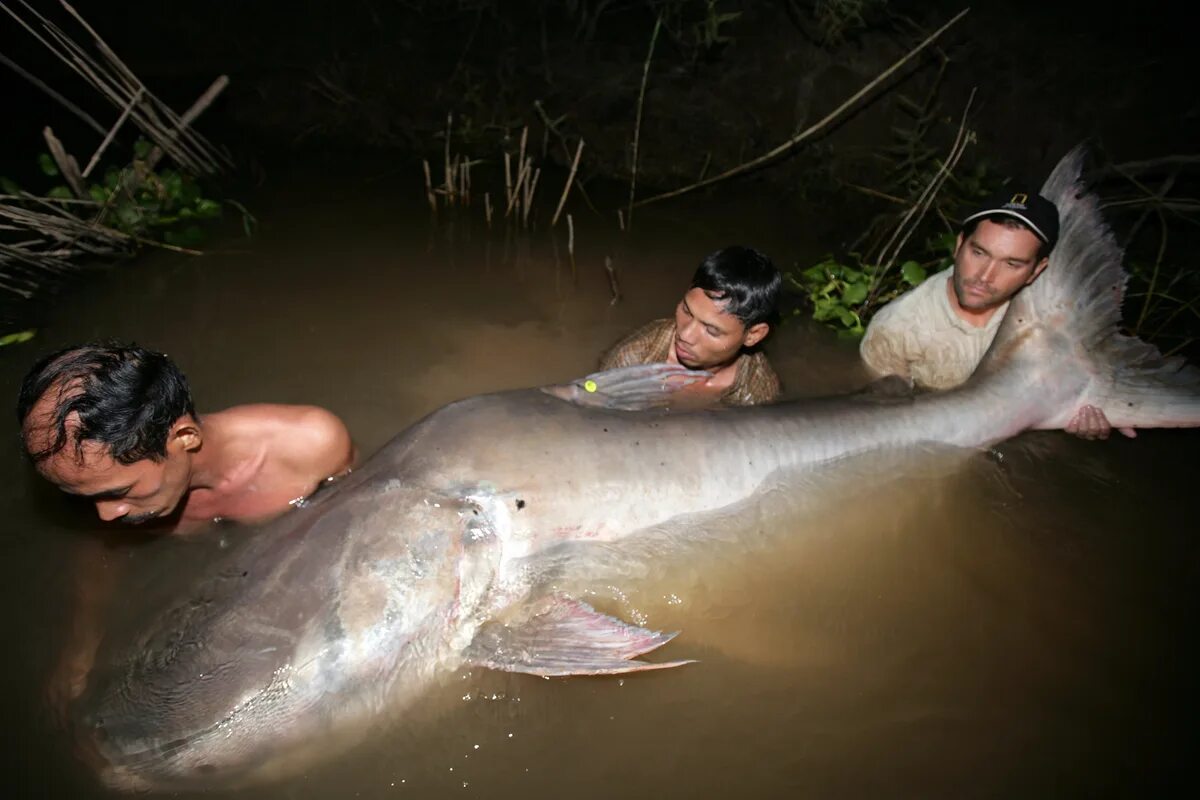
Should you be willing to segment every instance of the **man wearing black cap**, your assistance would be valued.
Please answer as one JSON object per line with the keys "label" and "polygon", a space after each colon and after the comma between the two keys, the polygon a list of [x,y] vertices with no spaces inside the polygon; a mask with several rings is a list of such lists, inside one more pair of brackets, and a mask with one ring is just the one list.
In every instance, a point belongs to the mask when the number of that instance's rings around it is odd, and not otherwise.
{"label": "man wearing black cap", "polygon": [[[897,375],[922,389],[947,390],[966,381],[981,361],[1003,319],[1010,299],[1042,273],[1059,234],[1059,214],[1054,204],[1036,192],[1007,190],[994,196],[964,219],[956,243],[953,267],[935,275],[879,311],[872,320],[859,349],[864,362],[876,375]],[[1103,412],[1094,406],[1083,406],[1065,429],[1084,438],[1107,438],[1111,428]],[[1132,428],[1121,432],[1133,437]]]}

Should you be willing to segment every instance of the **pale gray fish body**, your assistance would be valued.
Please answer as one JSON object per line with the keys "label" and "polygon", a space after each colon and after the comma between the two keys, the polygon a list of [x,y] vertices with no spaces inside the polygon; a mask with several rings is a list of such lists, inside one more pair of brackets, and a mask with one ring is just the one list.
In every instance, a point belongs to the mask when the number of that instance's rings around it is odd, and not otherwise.
{"label": "pale gray fish body", "polygon": [[1044,276],[1014,299],[992,348],[972,380],[957,390],[884,406],[843,399],[707,412],[619,411],[601,407],[610,373],[591,377],[601,385],[596,400],[577,386],[558,387],[577,404],[536,389],[474,397],[444,407],[401,434],[326,496],[276,521],[227,556],[132,641],[113,644],[92,682],[83,712],[87,736],[107,783],[122,788],[199,788],[272,779],[334,755],[380,720],[392,720],[440,675],[469,664],[548,675],[613,673],[678,665],[635,659],[672,638],[597,613],[580,602],[545,591],[558,569],[598,575],[638,549],[634,542],[666,529],[691,547],[715,529],[699,522],[742,507],[764,489],[857,455],[934,443],[962,447],[987,446],[1030,428],[1060,428],[1082,403],[1100,403],[1115,425],[1200,426],[1200,380],[1192,368],[1158,359],[1152,348],[1114,333],[1123,282],[1119,253],[1091,198],[1078,187],[1080,154],[1074,151],[1059,164],[1043,192],[1059,205],[1063,220],[1061,241]]}

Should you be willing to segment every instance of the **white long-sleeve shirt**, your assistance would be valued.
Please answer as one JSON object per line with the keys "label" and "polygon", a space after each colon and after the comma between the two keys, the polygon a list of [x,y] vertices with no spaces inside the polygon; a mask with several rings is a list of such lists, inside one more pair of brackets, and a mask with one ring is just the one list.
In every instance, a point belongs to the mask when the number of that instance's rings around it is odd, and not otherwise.
{"label": "white long-sleeve shirt", "polygon": [[873,316],[860,346],[860,354],[867,366],[878,375],[897,375],[910,379],[920,387],[937,390],[952,388],[966,381],[978,365],[991,343],[1007,309],[1007,302],[981,327],[974,326],[958,317],[951,306],[947,289],[954,268],[949,268],[930,277],[921,284],[888,304]]}

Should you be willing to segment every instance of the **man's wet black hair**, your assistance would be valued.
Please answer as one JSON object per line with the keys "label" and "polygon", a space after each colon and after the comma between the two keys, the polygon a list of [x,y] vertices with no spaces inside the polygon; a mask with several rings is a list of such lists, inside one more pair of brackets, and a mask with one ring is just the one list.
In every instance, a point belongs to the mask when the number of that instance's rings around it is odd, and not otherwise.
{"label": "man's wet black hair", "polygon": [[[23,427],[37,400],[52,392],[53,398],[48,444],[36,451],[29,450],[29,439],[24,440],[27,452],[36,464],[72,445],[79,458],[85,441],[96,441],[106,446],[113,460],[126,465],[145,459],[160,459],[166,456],[166,445],[172,425],[183,415],[196,416],[187,378],[167,356],[133,345],[105,342],[71,347],[45,356],[30,369],[22,384],[17,405],[18,423]],[[77,415],[78,425],[67,426],[72,415]]]}
{"label": "man's wet black hair", "polygon": [[699,288],[724,303],[723,310],[734,315],[747,327],[763,322],[772,324],[776,321],[778,300],[782,279],[779,271],[768,257],[756,250],[742,246],[730,246],[712,253],[703,260],[693,276],[690,288]]}

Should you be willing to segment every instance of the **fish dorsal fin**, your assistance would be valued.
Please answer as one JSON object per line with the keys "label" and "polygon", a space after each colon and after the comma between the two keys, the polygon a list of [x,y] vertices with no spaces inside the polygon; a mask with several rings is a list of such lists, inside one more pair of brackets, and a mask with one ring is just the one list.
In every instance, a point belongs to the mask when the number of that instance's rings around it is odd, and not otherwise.
{"label": "fish dorsal fin", "polygon": [[582,378],[563,384],[542,387],[542,391],[576,405],[630,411],[645,410],[669,406],[679,390],[712,377],[712,373],[701,370],[692,370],[680,365],[662,363],[619,368],[590,374]]}
{"label": "fish dorsal fin", "polygon": [[521,621],[505,623],[491,622],[481,627],[468,649],[467,658],[472,663],[498,670],[546,676],[596,675],[625,673],[674,667],[693,662],[689,660],[653,663],[634,660],[639,656],[656,649],[670,641],[677,634],[652,631],[635,626],[599,612],[583,602],[560,596],[551,596],[530,615]]}

